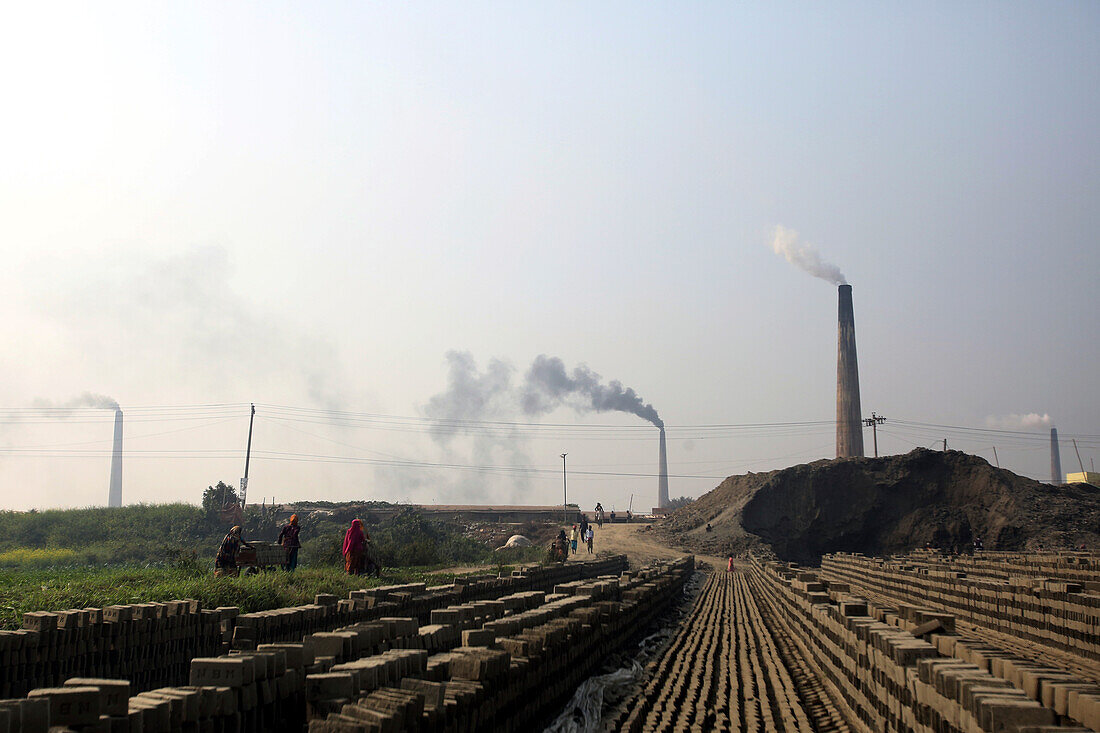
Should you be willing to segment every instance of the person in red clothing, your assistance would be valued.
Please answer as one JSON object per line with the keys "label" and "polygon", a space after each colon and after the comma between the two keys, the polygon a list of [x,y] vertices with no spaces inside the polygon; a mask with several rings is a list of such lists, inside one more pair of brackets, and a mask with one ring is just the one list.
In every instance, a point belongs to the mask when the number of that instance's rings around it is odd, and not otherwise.
{"label": "person in red clothing", "polygon": [[297,568],[298,553],[300,546],[299,534],[300,530],[297,514],[292,514],[287,525],[283,527],[278,538],[278,544],[282,545],[286,553],[286,563],[283,568],[288,571],[293,571]]}
{"label": "person in red clothing", "polygon": [[367,539],[363,529],[361,520],[357,518],[353,520],[345,535],[343,546],[343,554],[345,558],[345,568],[348,575],[360,575],[363,570],[365,547]]}
{"label": "person in red clothing", "polygon": [[733,557],[732,555],[728,557],[727,571],[728,573],[732,573],[733,569]]}

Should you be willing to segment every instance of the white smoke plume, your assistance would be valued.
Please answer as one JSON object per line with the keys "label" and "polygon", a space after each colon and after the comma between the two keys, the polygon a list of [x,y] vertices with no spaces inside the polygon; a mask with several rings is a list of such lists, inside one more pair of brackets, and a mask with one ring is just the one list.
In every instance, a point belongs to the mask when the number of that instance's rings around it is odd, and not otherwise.
{"label": "white smoke plume", "polygon": [[1001,416],[988,416],[985,421],[988,427],[1002,429],[1036,428],[1043,427],[1048,427],[1052,424],[1052,419],[1049,415],[1045,413],[1041,415],[1035,412],[1023,414],[1012,414]]}
{"label": "white smoke plume", "polygon": [[775,227],[771,245],[775,253],[784,257],[787,261],[814,276],[825,280],[836,285],[846,284],[847,280],[838,267],[822,259],[821,255],[812,244],[805,242],[799,242],[798,232],[780,225]]}
{"label": "white smoke plume", "polygon": [[50,412],[51,415],[61,417],[68,416],[72,410],[80,408],[88,408],[118,410],[120,405],[114,398],[104,395],[89,392],[85,392],[78,396],[62,402],[55,402],[42,398],[34,400],[33,406]]}

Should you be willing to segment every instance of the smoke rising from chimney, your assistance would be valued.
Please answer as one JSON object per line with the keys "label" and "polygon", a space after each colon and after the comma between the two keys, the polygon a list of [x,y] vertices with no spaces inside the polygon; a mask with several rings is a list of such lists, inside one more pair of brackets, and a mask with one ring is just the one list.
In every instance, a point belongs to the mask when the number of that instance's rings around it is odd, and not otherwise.
{"label": "smoke rising from chimney", "polygon": [[[468,458],[480,465],[529,465],[530,461],[524,450],[526,432],[506,423],[520,413],[535,418],[562,406],[569,406],[580,411],[616,411],[634,414],[663,429],[663,423],[655,408],[641,399],[634,390],[614,380],[604,385],[599,375],[583,365],[567,372],[561,359],[541,354],[535,358],[519,385],[513,383],[514,367],[499,359],[490,360],[482,372],[470,352],[449,351],[446,355],[448,374],[446,390],[431,397],[420,412],[436,421],[429,429],[432,439],[448,457],[469,452]],[[450,498],[485,502],[487,494],[487,476],[473,474],[456,480],[441,474],[437,482],[451,484],[445,489]],[[521,474],[508,477],[508,488],[514,502],[527,497],[524,488],[528,480]],[[489,428],[483,421],[500,421]]]}
{"label": "smoke rising from chimney", "polygon": [[663,428],[664,424],[657,411],[651,404],[645,402],[632,388],[623,386],[621,382],[613,380],[604,386],[599,375],[583,365],[577,366],[568,374],[561,359],[540,354],[533,362],[526,375],[521,401],[524,413],[532,416],[545,414],[564,404],[569,404],[577,409],[600,412],[613,411],[625,412],[639,416],[659,428]]}
{"label": "smoke rising from chimney", "polygon": [[46,399],[35,399],[32,406],[52,410],[54,415],[65,415],[66,411],[81,408],[107,409],[114,410],[119,409],[119,404],[114,398],[104,395],[89,392],[85,392],[78,396],[63,402],[56,402]]}
{"label": "smoke rising from chimney", "polygon": [[824,260],[812,244],[805,242],[799,242],[798,232],[780,225],[775,227],[771,244],[773,251],[782,256],[788,261],[808,273],[836,285],[846,284],[847,280],[837,266]]}

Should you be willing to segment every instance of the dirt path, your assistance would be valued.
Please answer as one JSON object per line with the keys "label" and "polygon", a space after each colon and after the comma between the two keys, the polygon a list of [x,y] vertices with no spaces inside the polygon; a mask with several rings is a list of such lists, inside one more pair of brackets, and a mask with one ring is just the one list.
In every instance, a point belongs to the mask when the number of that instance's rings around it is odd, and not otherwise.
{"label": "dirt path", "polygon": [[[651,530],[646,528],[650,525],[633,523],[628,524],[620,523],[612,524],[608,523],[601,529],[596,530],[594,548],[599,553],[626,554],[632,566],[640,566],[659,559],[670,559],[684,556],[691,553],[669,547]],[[725,561],[716,557],[696,555],[697,561],[707,563],[725,570]]]}

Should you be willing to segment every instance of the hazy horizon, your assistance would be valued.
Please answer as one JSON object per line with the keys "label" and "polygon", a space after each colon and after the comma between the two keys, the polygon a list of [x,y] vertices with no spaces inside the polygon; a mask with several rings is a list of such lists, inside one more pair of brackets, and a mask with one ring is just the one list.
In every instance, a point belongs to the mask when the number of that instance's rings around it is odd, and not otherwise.
{"label": "hazy horizon", "polygon": [[9,350],[0,365],[0,510],[107,504],[113,410],[64,407],[92,395],[118,401],[125,416],[124,502],[198,501],[207,484],[240,482],[250,403],[257,404],[248,500],[383,500],[425,503],[560,503],[561,453],[568,453],[570,501],[649,508],[656,500],[657,416],[668,425],[670,495],[700,495],[728,476],[834,456],[837,288],[844,279],[853,285],[862,411],[887,417],[877,434],[883,455],[943,442],[1028,477],[1050,480],[1049,429],[1059,429],[1063,473],[1089,468],[1100,452],[1100,399],[1091,365],[1100,355],[1095,275],[1100,269],[1100,101],[1100,6],[1070,2],[886,7],[871,3],[799,5],[458,4],[397,6],[131,3],[30,5],[9,9],[1,52],[9,114],[0,119],[3,340]]}

